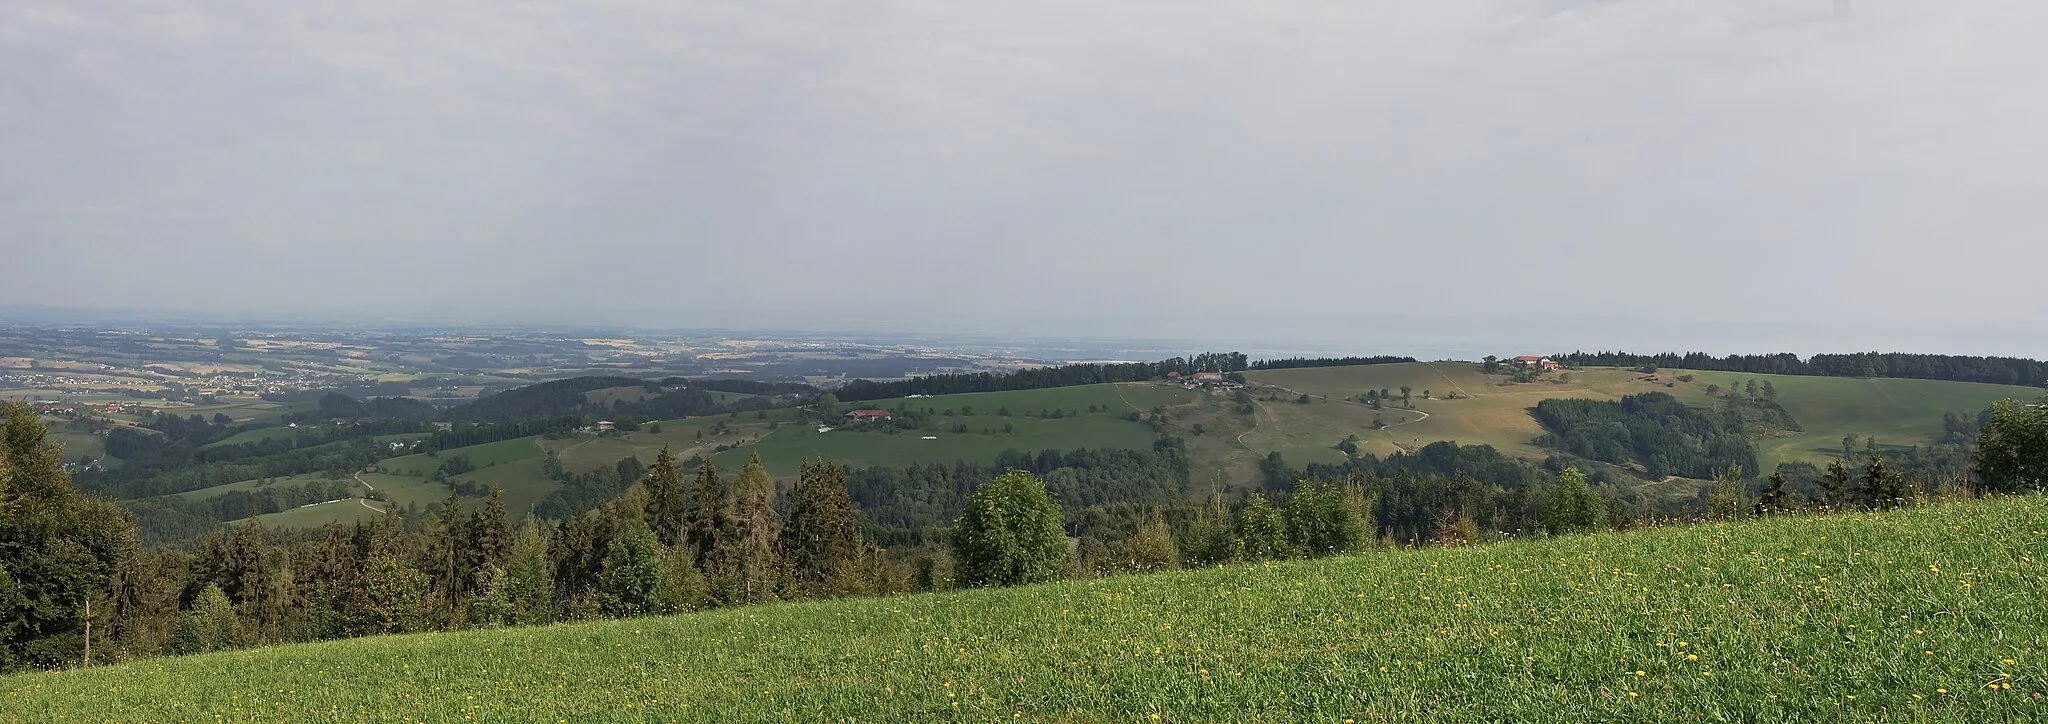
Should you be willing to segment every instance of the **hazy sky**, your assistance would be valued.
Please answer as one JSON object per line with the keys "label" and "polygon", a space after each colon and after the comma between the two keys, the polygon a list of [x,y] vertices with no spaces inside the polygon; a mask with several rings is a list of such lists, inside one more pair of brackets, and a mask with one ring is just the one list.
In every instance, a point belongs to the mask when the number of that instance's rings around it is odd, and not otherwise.
{"label": "hazy sky", "polygon": [[2048,4],[2037,0],[1859,0],[1845,17],[1834,0],[1162,0],[1158,1],[508,0],[6,0],[0,17],[0,304],[294,311],[416,310],[493,319],[579,315],[616,321],[1093,335],[1296,335],[1374,340],[1473,319],[1473,336],[1556,313],[1544,342],[1602,344],[1632,323],[1683,341],[1696,328],[1738,341],[1681,346],[1748,351],[1743,323],[1768,321],[1861,328],[1873,347],[1958,323],[2041,330],[2048,188]]}

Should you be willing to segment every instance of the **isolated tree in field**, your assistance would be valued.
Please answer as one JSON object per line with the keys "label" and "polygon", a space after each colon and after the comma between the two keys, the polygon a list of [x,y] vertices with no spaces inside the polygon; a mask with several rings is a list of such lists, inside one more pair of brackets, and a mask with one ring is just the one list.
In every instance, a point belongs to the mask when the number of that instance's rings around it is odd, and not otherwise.
{"label": "isolated tree in field", "polygon": [[47,428],[26,404],[0,402],[0,478],[5,478],[4,492],[0,492],[0,672],[27,666],[54,666],[78,662],[82,640],[82,605],[89,600],[102,600],[138,547],[128,514],[108,503],[80,496],[64,472],[56,450],[47,441]]}
{"label": "isolated tree in field", "polygon": [[733,506],[737,529],[737,558],[742,588],[740,600],[751,603],[773,600],[781,563],[778,547],[780,524],[774,509],[775,485],[756,452],[744,467],[733,491]]}
{"label": "isolated tree in field", "polygon": [[1714,396],[1718,394],[1721,388],[1718,384],[1708,384],[1705,390],[1706,394],[1710,396]]}
{"label": "isolated tree in field", "polygon": [[1059,507],[1036,476],[1012,469],[984,485],[970,498],[965,513],[953,523],[952,540],[958,581],[968,586],[1007,586],[1063,579],[1073,567]]}
{"label": "isolated tree in field", "polygon": [[1979,437],[1974,464],[1988,491],[2002,493],[2048,490],[2048,398],[2040,406],[2027,406],[2012,400],[2003,400],[1992,404],[1988,423]]}
{"label": "isolated tree in field", "polygon": [[826,392],[819,395],[814,404],[822,420],[829,424],[838,418],[840,411],[840,402],[834,393]]}
{"label": "isolated tree in field", "polygon": [[1787,481],[1781,468],[1773,473],[1769,479],[1767,485],[1758,498],[1752,509],[1753,514],[1759,516],[1768,516],[1790,509],[1791,503],[1790,493],[1787,489]]}
{"label": "isolated tree in field", "polygon": [[1412,398],[1411,393],[1413,389],[1409,386],[1402,386],[1400,389],[1404,406],[1412,407]]}
{"label": "isolated tree in field", "polygon": [[1483,365],[1482,372],[1490,374],[1497,372],[1499,368],[1499,360],[1497,356],[1493,355],[1486,355],[1483,359]]}
{"label": "isolated tree in field", "polygon": [[1280,511],[1271,505],[1263,493],[1253,493],[1240,511],[1234,531],[1236,549],[1234,559],[1245,561],[1261,561],[1292,557],[1295,553],[1288,541],[1286,523]]}
{"label": "isolated tree in field", "polygon": [[784,528],[782,546],[789,565],[793,586],[800,595],[810,597],[850,595],[861,592],[858,570],[859,546],[857,518],[851,502],[845,467],[820,460],[802,462],[797,485],[792,494],[787,524]]}
{"label": "isolated tree in field", "polygon": [[1559,535],[1606,530],[1608,513],[1605,500],[1590,488],[1583,474],[1575,468],[1567,468],[1560,475],[1552,493],[1546,526],[1550,534]]}
{"label": "isolated tree in field", "polygon": [[1712,520],[1731,520],[1741,517],[1749,511],[1750,505],[1743,487],[1741,466],[1734,466],[1718,476],[1709,497],[1707,515]]}
{"label": "isolated tree in field", "polygon": [[[651,530],[663,545],[673,547],[684,544],[690,527],[690,511],[688,490],[679,465],[668,447],[664,446],[658,453],[654,465],[647,469],[644,476],[638,478],[646,490],[647,501],[644,516]],[[622,459],[619,470],[623,480],[635,479],[622,476],[628,471]]]}

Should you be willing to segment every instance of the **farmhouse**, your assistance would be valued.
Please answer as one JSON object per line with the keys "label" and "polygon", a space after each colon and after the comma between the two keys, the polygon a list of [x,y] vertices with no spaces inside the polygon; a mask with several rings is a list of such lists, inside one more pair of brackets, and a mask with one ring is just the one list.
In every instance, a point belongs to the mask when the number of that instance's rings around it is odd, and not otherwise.
{"label": "farmhouse", "polygon": [[1524,355],[1513,358],[1512,362],[1519,367],[1533,367],[1548,371],[1560,369],[1561,365],[1548,357],[1532,355]]}
{"label": "farmhouse", "polygon": [[879,421],[891,420],[893,416],[891,413],[885,410],[873,409],[865,409],[861,410],[857,410],[847,413],[846,417],[850,418],[856,422]]}
{"label": "farmhouse", "polygon": [[601,432],[604,431],[611,431],[615,429],[615,423],[612,421],[598,421],[596,424],[596,429]]}

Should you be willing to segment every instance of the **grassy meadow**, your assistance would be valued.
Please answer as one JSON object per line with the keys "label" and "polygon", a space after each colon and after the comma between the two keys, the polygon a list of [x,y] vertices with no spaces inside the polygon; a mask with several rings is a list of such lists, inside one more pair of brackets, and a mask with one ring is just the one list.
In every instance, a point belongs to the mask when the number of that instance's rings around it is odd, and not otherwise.
{"label": "grassy meadow", "polygon": [[2034,496],[1947,504],[1889,513],[1806,516],[1442,549],[1427,549],[990,590],[743,608],[660,618],[337,641],[0,678],[0,713],[20,721],[618,721],[1222,721],[1522,720],[1527,721],[2025,721],[2048,713],[2048,575],[2048,499]]}

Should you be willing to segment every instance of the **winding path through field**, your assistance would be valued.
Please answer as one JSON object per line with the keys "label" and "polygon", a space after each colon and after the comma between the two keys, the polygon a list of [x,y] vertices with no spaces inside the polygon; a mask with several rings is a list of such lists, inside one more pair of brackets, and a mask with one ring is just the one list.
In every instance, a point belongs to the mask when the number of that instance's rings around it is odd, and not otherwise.
{"label": "winding path through field", "polygon": [[[387,511],[370,504],[366,498],[357,498],[356,500],[364,507],[381,514]],[[354,480],[368,489],[372,491],[376,490],[374,486],[361,478],[361,472],[353,473]]]}

